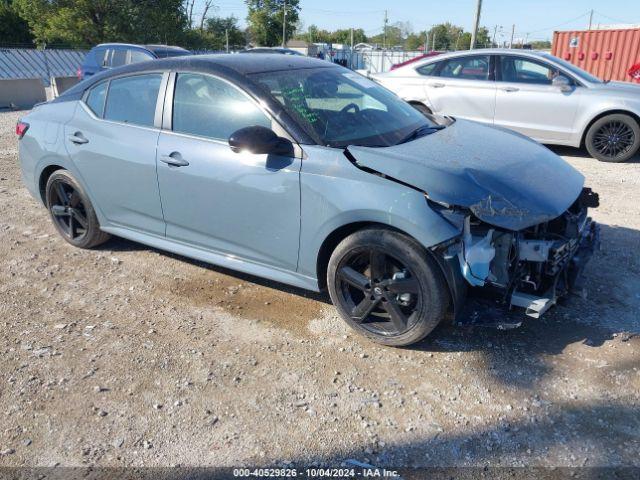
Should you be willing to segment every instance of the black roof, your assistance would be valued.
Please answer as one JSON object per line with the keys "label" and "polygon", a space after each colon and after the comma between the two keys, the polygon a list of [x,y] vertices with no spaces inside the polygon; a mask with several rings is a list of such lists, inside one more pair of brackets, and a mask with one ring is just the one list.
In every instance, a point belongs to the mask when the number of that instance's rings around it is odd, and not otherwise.
{"label": "black roof", "polygon": [[[292,55],[284,55],[277,53],[270,54],[266,53],[259,55],[227,54],[197,55],[163,60],[161,64],[155,62],[157,68],[179,68],[187,66],[209,67],[213,71],[223,69],[232,70],[242,75],[274,71],[316,68],[325,68],[336,67],[336,65],[329,62],[309,57]],[[147,65],[140,63],[139,65]]]}

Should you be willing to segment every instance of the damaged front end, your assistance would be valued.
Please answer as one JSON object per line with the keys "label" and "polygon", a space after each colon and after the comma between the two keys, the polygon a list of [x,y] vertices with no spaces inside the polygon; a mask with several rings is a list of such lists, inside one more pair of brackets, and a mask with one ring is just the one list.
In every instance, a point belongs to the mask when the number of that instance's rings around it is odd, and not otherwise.
{"label": "damaged front end", "polygon": [[442,248],[441,254],[446,258],[457,260],[462,275],[470,286],[491,290],[507,307],[523,307],[527,315],[538,318],[563,296],[574,293],[584,296],[584,288],[581,281],[581,273],[594,251],[599,248],[599,227],[588,215],[588,208],[596,208],[599,203],[598,195],[587,188],[583,188],[581,193],[572,205],[561,215],[551,220],[516,231],[494,226],[477,218],[471,210],[461,209],[455,211],[444,209],[440,211],[451,220],[461,223],[462,234],[459,241]]}

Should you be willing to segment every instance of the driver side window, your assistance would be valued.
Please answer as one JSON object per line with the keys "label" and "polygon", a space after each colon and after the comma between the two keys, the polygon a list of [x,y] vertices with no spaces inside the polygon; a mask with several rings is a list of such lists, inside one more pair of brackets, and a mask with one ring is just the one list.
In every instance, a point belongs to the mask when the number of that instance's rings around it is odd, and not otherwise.
{"label": "driver side window", "polygon": [[179,73],[176,80],[173,107],[173,120],[172,127],[173,131],[219,140],[227,141],[231,134],[241,128],[256,125],[272,128],[271,121],[249,97],[235,87],[220,79],[201,74],[189,73]]}
{"label": "driver side window", "polygon": [[506,82],[535,84],[542,85],[550,85],[555,77],[560,75],[560,71],[554,67],[522,57],[510,56],[502,56],[500,63],[501,79]]}

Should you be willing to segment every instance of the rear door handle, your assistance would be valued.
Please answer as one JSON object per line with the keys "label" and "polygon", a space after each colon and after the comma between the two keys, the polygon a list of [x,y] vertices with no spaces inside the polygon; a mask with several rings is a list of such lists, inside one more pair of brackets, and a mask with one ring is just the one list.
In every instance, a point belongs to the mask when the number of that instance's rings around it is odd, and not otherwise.
{"label": "rear door handle", "polygon": [[81,132],[76,132],[73,134],[71,134],[67,137],[69,141],[75,144],[85,144],[89,142],[89,140],[85,138]]}
{"label": "rear door handle", "polygon": [[189,162],[183,158],[179,152],[173,152],[169,155],[160,156],[159,160],[169,165],[178,167],[183,166],[188,166]]}
{"label": "rear door handle", "polygon": [[431,83],[428,85],[434,88],[440,88],[445,87],[445,84],[436,82],[437,83]]}
{"label": "rear door handle", "polygon": [[504,87],[502,90],[506,92],[515,92],[519,91],[519,88],[515,87]]}

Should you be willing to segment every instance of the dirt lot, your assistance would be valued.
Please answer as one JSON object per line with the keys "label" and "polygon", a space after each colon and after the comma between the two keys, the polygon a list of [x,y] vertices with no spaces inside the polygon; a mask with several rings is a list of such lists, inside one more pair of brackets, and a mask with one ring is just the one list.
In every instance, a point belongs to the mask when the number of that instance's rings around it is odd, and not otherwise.
{"label": "dirt lot", "polygon": [[530,319],[517,331],[444,327],[414,349],[383,348],[358,338],[341,322],[326,298],[242,275],[116,239],[91,252],[73,248],[56,235],[45,210],[32,199],[20,182],[14,126],[19,113],[0,113],[0,425],[0,465],[207,466],[318,464],[338,465],[348,458],[388,466],[511,465],[565,466],[640,465],[640,336],[640,238],[640,162],[608,166],[571,149],[557,150],[587,176],[587,183],[601,194],[601,206],[593,215],[602,225],[602,250],[588,267],[588,299],[573,298],[540,320]]}

